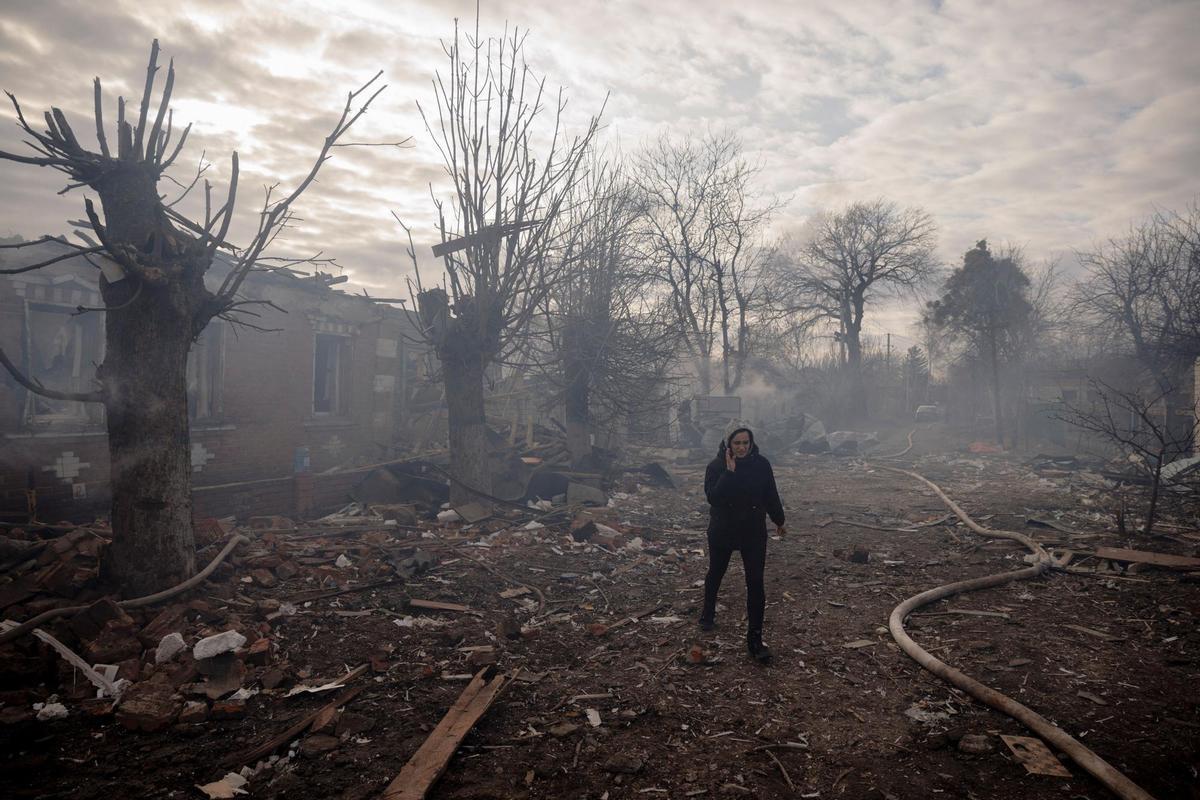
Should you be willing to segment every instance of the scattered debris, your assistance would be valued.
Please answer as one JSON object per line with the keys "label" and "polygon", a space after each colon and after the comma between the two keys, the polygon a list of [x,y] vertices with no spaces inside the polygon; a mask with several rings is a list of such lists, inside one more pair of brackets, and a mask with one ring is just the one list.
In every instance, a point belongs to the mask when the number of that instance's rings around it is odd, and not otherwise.
{"label": "scattered debris", "polygon": [[239,773],[229,772],[224,777],[217,781],[202,785],[196,787],[211,800],[228,800],[237,796],[249,794],[243,787],[247,785],[248,780]]}
{"label": "scattered debris", "polygon": [[125,692],[117,709],[116,718],[121,725],[129,730],[151,733],[161,730],[173,724],[181,711],[182,700],[175,692],[174,688],[163,673],[158,673],[149,680],[136,683]]}
{"label": "scattered debris", "polygon": [[1072,777],[1072,775],[1052,753],[1040,739],[1030,737],[1007,735],[999,736],[1008,747],[1017,761],[1025,766],[1028,773],[1060,777]]}
{"label": "scattered debris", "polygon": [[1110,642],[1117,642],[1124,641],[1126,637],[1116,636],[1094,629],[1082,626],[1071,624],[1064,624],[1062,627],[1089,635]]}
{"label": "scattered debris", "polygon": [[569,505],[584,505],[605,506],[608,502],[608,498],[602,490],[588,485],[576,482],[571,482],[567,484],[566,501]]}
{"label": "scattered debris", "polygon": [[960,739],[957,747],[960,752],[977,755],[992,752],[994,748],[990,737],[984,734],[966,734]]}
{"label": "scattered debris", "polygon": [[[623,795],[766,795],[794,777],[797,794],[862,793],[868,771],[796,761],[780,742],[799,737],[763,697],[798,690],[792,672],[739,675],[736,691],[754,699],[734,714],[719,689],[728,671],[709,667],[742,655],[737,593],[716,634],[697,640],[695,626],[705,565],[703,467],[713,452],[645,448],[624,464],[585,475],[559,460],[545,473],[562,481],[554,496],[495,507],[494,516],[437,523],[439,505],[415,500],[352,504],[322,521],[263,519],[252,543],[222,567],[204,589],[150,609],[123,609],[88,585],[68,591],[64,570],[94,576],[96,535],[49,535],[37,549],[45,563],[4,573],[0,596],[18,621],[72,601],[88,608],[49,627],[88,664],[92,653],[129,656],[93,666],[98,676],[125,691],[122,703],[100,697],[81,671],[33,636],[0,652],[10,689],[0,694],[0,729],[17,741],[118,724],[140,732],[129,763],[149,764],[156,734],[229,744],[217,752],[223,768],[210,774],[198,755],[184,757],[193,779],[163,787],[177,792],[233,768],[251,782],[236,788],[267,796],[303,793],[293,782],[306,769],[340,781],[359,773],[376,788],[397,775],[377,753],[410,757],[478,668],[513,664],[512,705],[472,729],[453,762],[467,780],[488,782],[497,763],[503,784],[549,797],[584,781]],[[953,473],[954,489],[976,507],[995,514],[997,527],[1023,524],[1048,548],[1062,545],[1106,580],[1058,574],[1073,590],[1058,598],[1040,581],[978,596],[975,609],[939,606],[909,616],[915,637],[959,668],[1045,687],[1061,680],[1039,710],[1058,720],[1092,719],[1089,743],[1112,750],[1115,718],[1138,739],[1125,752],[1142,764],[1155,745],[1141,717],[1119,711],[1145,701],[1196,663],[1190,649],[1195,590],[1185,573],[1130,576],[1141,562],[1093,556],[1092,544],[1127,544],[1113,533],[1105,499],[1112,485],[1061,459],[1036,472],[1006,457],[972,458],[925,447],[914,457]],[[985,727],[979,710],[952,692],[920,701],[893,688],[895,649],[882,627],[891,595],[982,571],[985,563],[1017,567],[1012,550],[977,542],[920,491],[871,490],[881,471],[860,461],[796,456],[792,465],[769,443],[791,521],[813,537],[780,544],[771,599],[788,609],[770,616],[771,636],[803,682],[803,697],[841,711],[822,724],[823,747],[844,748],[864,734],[887,752],[895,751],[874,734],[875,710],[911,719],[910,735],[928,749],[964,747],[960,731]],[[569,482],[601,488],[609,505],[581,510],[564,504]],[[680,767],[676,751],[717,766],[669,786],[659,769]],[[1168,514],[1161,529],[1186,558],[1194,520]],[[1159,717],[1168,742],[1185,740],[1199,722]],[[1146,672],[1129,680],[1130,650],[1102,643],[1135,640]],[[363,686],[346,687],[342,659],[371,671]],[[224,635],[226,651],[196,660],[194,646]],[[965,756],[981,774],[995,775],[1006,761]],[[111,759],[121,734],[94,741],[97,759]],[[651,464],[668,465],[679,489],[660,486]],[[529,744],[539,749],[532,760],[499,758]],[[878,780],[881,797],[907,796],[896,783]],[[34,771],[51,791],[64,792],[61,777]],[[737,758],[762,746],[771,749],[754,764]],[[547,448],[525,458],[552,462],[561,457]],[[876,535],[820,523],[836,521],[889,535]],[[1178,788],[1177,778],[1146,788]],[[1050,636],[1032,637],[1034,620]],[[898,763],[881,754],[870,765]],[[773,441],[796,441],[795,429]]]}
{"label": "scattered debris", "polygon": [[37,721],[42,722],[68,718],[69,714],[67,708],[61,703],[57,702],[35,703],[34,708],[37,712],[36,717]]}

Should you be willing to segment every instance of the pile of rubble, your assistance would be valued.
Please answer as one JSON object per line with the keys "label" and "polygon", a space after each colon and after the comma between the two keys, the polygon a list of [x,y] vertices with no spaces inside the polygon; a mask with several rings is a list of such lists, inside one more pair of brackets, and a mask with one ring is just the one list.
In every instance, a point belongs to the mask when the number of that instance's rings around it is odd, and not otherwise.
{"label": "pile of rubble", "polygon": [[[197,535],[209,545],[197,555],[204,564],[232,534],[248,538],[199,588],[153,608],[125,608],[98,590],[98,563],[108,542],[107,531],[91,527],[42,529],[43,538],[17,530],[0,539],[5,561],[0,585],[5,617],[23,621],[53,608],[86,603],[84,611],[48,622],[32,634],[0,643],[0,725],[38,724],[80,716],[112,722],[132,732],[151,733],[245,718],[250,698],[259,697],[259,710],[292,696],[340,691],[364,671],[383,675],[397,666],[392,645],[381,645],[356,668],[319,673],[294,645],[323,628],[317,619],[375,617],[400,629],[446,628],[445,641],[454,648],[463,643],[465,629],[440,615],[477,614],[468,606],[436,597],[412,597],[405,585],[441,564],[476,562],[486,570],[499,554],[532,545],[558,552],[623,554],[628,570],[647,566],[657,558],[679,559],[677,551],[654,540],[655,532],[617,522],[608,492],[569,479],[558,497],[530,497],[524,507],[501,506],[473,521],[444,503],[446,485],[407,466],[407,471],[379,470],[360,485],[358,495],[418,500],[405,503],[352,503],[334,514],[304,524],[279,516],[252,518],[238,528],[230,520],[202,520]],[[296,740],[300,755],[329,751],[347,737],[359,736],[372,724],[344,711],[339,717],[271,739],[240,764],[251,771]],[[501,600],[514,604],[498,623],[496,641],[534,636],[556,617],[533,619],[546,603],[540,591],[507,576]],[[604,485],[616,497],[631,497],[644,483],[673,485],[673,475],[659,464],[612,472]],[[461,668],[425,663],[416,677],[440,674],[454,678],[497,662],[496,646],[470,646]]]}

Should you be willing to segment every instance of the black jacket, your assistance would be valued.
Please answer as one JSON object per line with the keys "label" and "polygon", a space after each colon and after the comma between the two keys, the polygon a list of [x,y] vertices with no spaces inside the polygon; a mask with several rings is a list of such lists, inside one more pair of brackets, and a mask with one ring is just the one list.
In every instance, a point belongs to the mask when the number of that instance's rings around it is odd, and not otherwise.
{"label": "black jacket", "polygon": [[718,456],[707,466],[704,485],[706,497],[710,505],[710,518],[708,533],[710,543],[723,547],[738,548],[753,537],[766,537],[766,518],[768,514],[775,525],[783,525],[785,520],[784,512],[770,463],[759,453],[757,445],[753,443],[747,457],[737,460],[736,470],[730,473],[725,466],[725,445],[723,441]]}

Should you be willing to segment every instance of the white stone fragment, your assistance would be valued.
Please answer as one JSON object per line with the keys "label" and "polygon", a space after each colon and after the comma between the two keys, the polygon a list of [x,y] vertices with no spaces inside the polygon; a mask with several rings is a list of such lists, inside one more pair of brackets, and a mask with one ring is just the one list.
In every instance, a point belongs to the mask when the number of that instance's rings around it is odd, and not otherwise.
{"label": "white stone fragment", "polygon": [[193,657],[197,660],[209,658],[229,652],[235,651],[246,643],[246,637],[235,630],[230,630],[199,640],[193,648]]}
{"label": "white stone fragment", "polygon": [[155,654],[155,664],[162,664],[170,661],[187,647],[182,636],[179,632],[173,632],[163,637],[157,647]]}
{"label": "white stone fragment", "polygon": [[37,710],[37,720],[41,722],[61,719],[65,719],[68,715],[68,711],[63,704],[55,702],[56,703],[37,704],[42,706]]}

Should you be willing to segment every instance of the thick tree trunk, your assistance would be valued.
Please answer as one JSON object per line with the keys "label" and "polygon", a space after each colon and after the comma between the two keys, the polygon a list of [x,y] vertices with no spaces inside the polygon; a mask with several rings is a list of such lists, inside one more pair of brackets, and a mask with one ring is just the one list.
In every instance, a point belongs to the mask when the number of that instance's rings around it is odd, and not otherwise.
{"label": "thick tree trunk", "polygon": [[850,394],[847,405],[850,418],[855,421],[861,421],[866,420],[868,413],[866,390],[862,366],[862,354],[860,336],[860,325],[853,324],[847,326],[845,338],[848,371],[850,375]]}
{"label": "thick tree trunk", "polygon": [[107,239],[126,252],[131,274],[123,281],[101,284],[106,304],[106,356],[97,373],[104,387],[111,474],[113,542],[101,566],[104,578],[118,585],[126,596],[138,596],[165,589],[191,576],[196,569],[192,514],[190,448],[186,388],[187,355],[194,335],[198,309],[206,298],[200,248],[188,249],[191,240],[175,231],[161,215],[153,179],[141,164],[114,171],[97,187],[104,207]]}
{"label": "thick tree trunk", "polygon": [[443,289],[437,288],[420,293],[417,298],[420,317],[433,341],[441,365],[447,405],[451,480],[450,501],[455,505],[474,501],[490,507],[490,500],[477,492],[490,495],[492,490],[484,399],[484,358],[478,307],[467,296],[459,304],[459,316],[452,316],[447,293]]}
{"label": "thick tree trunk", "polygon": [[697,366],[699,375],[700,387],[700,394],[706,396],[712,394],[712,366],[710,353],[704,352],[700,352],[697,358]]}
{"label": "thick tree trunk", "polygon": [[589,341],[588,332],[589,326],[579,319],[572,319],[565,324],[561,341],[562,355],[562,377],[565,383],[564,403],[566,438],[572,464],[578,468],[591,454],[590,397],[592,374],[591,366],[595,360],[593,349],[595,342]]}
{"label": "thick tree trunk", "polygon": [[[441,362],[447,401],[451,474],[465,485],[490,495],[491,487],[485,417],[483,371],[481,358],[449,358]],[[452,505],[474,501],[489,505],[488,500],[471,491],[458,482],[451,482],[450,499]]]}
{"label": "thick tree trunk", "polygon": [[568,388],[565,400],[565,412],[567,444],[573,466],[578,466],[584,463],[592,453],[589,405],[589,387],[586,378],[573,380]]}
{"label": "thick tree trunk", "polygon": [[113,543],[105,558],[104,573],[129,596],[149,594],[175,584],[193,575],[195,566],[192,518],[190,450],[186,390],[186,362],[191,339],[189,321],[178,318],[170,302],[144,288],[138,302],[128,308],[106,314],[108,352],[103,367],[111,474]]}

